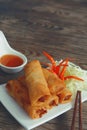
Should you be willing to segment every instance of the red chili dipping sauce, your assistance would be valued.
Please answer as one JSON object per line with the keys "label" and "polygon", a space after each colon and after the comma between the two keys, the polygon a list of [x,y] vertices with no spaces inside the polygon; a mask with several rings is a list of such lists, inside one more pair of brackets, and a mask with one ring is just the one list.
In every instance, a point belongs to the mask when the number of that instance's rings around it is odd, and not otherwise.
{"label": "red chili dipping sauce", "polygon": [[0,63],[5,66],[10,67],[15,67],[19,66],[23,64],[23,59],[18,56],[11,54],[5,54],[7,55],[3,55],[0,59]]}

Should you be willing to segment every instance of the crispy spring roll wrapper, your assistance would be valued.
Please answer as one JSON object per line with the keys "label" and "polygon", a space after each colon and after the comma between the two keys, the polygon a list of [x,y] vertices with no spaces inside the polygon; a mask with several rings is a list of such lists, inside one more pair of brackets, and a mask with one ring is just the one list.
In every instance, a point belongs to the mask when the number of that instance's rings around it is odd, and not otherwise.
{"label": "crispy spring roll wrapper", "polygon": [[29,105],[25,106],[25,109],[28,114],[32,119],[39,118],[43,116],[43,114],[47,113],[47,111],[55,106],[57,106],[59,102],[58,97],[59,96],[50,96],[48,100],[46,101],[45,102],[45,103],[39,106],[35,106]]}
{"label": "crispy spring roll wrapper", "polygon": [[17,78],[17,79],[22,86],[26,87],[25,76],[23,75]]}
{"label": "crispy spring roll wrapper", "polygon": [[64,82],[65,81],[63,81],[55,74],[45,68],[43,68],[43,72],[45,77],[48,84],[49,89],[51,93],[52,94],[59,95],[62,91],[62,90],[66,88],[66,86]]}
{"label": "crispy spring roll wrapper", "polygon": [[40,62],[38,60],[34,60],[30,62],[26,65],[24,71],[25,69],[25,79],[28,90],[29,95],[31,104],[34,105],[42,102],[39,101],[41,100],[39,99],[43,99],[42,103],[43,102],[48,99],[49,95],[50,97],[50,92],[45,78],[42,70]]}
{"label": "crispy spring roll wrapper", "polygon": [[[58,96],[54,95],[51,95],[51,93],[47,100],[44,101],[44,97],[43,97],[38,100],[41,102],[36,105],[38,106],[43,105],[41,106],[46,106],[47,109],[51,109],[53,106],[57,106],[59,104],[59,100]],[[18,80],[21,84],[21,85],[25,86],[26,85],[25,81],[25,76],[22,76],[18,78]],[[26,87],[27,87],[28,86],[26,86]],[[26,91],[26,93],[27,93],[27,92]]]}
{"label": "crispy spring roll wrapper", "polygon": [[[47,109],[49,109],[53,107],[53,106],[57,106],[59,104],[59,100],[58,96],[54,95],[51,95],[51,93],[47,100],[44,101],[44,97],[40,98],[39,101],[39,102],[41,102],[36,105],[38,106],[42,105],[47,107]],[[18,80],[21,84],[21,86],[25,86],[25,90],[27,86],[26,87],[25,78],[26,77],[22,76],[18,78]],[[26,93],[28,93],[27,91]]]}
{"label": "crispy spring roll wrapper", "polygon": [[25,108],[25,110],[32,119],[38,118],[42,117],[45,113],[47,113],[48,110],[53,108],[53,107],[58,105],[59,101],[57,96],[53,97],[50,97],[43,105],[37,106],[27,105],[26,103]]}
{"label": "crispy spring roll wrapper", "polygon": [[25,109],[28,114],[32,119],[36,119],[41,118],[46,112],[47,114],[47,108],[43,106],[34,106],[28,105]]}
{"label": "crispy spring roll wrapper", "polygon": [[58,105],[59,103],[59,97],[55,95],[50,95],[50,97],[48,99],[46,104],[48,104],[48,109],[52,109],[51,108]]}
{"label": "crispy spring roll wrapper", "polygon": [[8,82],[6,86],[8,92],[18,103],[20,105],[24,108],[24,107],[26,104],[30,104],[28,92],[27,93],[28,90],[26,89],[28,88],[23,85],[21,85],[21,83],[17,80],[11,80],[9,81]]}
{"label": "crispy spring roll wrapper", "polygon": [[26,87],[22,84],[20,84],[24,82],[19,83],[21,82],[18,81],[16,80],[12,80],[8,82],[6,86],[7,89],[9,94],[14,98],[17,102],[27,113],[32,119],[39,118],[44,114],[47,112],[47,108],[43,106],[31,106],[29,101],[28,90],[27,92],[27,87]]}
{"label": "crispy spring roll wrapper", "polygon": [[[53,106],[57,106],[59,104],[59,100],[58,96],[54,95],[51,95],[51,93],[47,100],[44,101],[44,97],[43,97],[38,100],[42,103],[36,105],[38,106],[42,105],[49,106],[46,108],[50,108],[49,109],[53,107]],[[21,84],[22,85],[27,87],[26,84],[25,80],[25,76],[22,76],[18,78],[18,80]],[[27,92],[26,91],[26,93],[27,93]]]}
{"label": "crispy spring roll wrapper", "polygon": [[[51,93],[47,100],[44,101],[44,97],[43,97],[38,100],[42,103],[38,103],[37,106],[38,106],[42,105],[47,107],[49,109],[53,107],[53,106],[57,106],[59,104],[59,100],[58,96],[54,95],[51,95]],[[26,90],[27,85],[26,87],[25,78],[26,77],[22,76],[18,78],[18,81],[22,84],[20,85],[25,87]],[[26,93],[28,93],[27,91]]]}
{"label": "crispy spring roll wrapper", "polygon": [[[28,93],[27,88],[24,84],[23,79],[24,81],[23,77],[21,77],[17,80],[12,80],[7,83],[6,87],[8,91],[9,94],[16,100],[18,104],[24,108],[24,109],[32,119],[43,117],[41,116],[46,113],[49,108],[50,110],[53,106],[57,106],[59,102],[59,100],[57,96],[52,96],[51,94],[47,100],[44,101],[46,102],[41,102],[43,103],[39,105],[38,103],[37,106],[32,106],[30,103],[29,97]],[[21,80],[22,78],[22,82]],[[42,98],[41,100],[43,100]]]}
{"label": "crispy spring roll wrapper", "polygon": [[67,88],[66,88],[58,95],[59,98],[59,102],[62,103],[67,103],[71,101],[72,95],[71,91]]}

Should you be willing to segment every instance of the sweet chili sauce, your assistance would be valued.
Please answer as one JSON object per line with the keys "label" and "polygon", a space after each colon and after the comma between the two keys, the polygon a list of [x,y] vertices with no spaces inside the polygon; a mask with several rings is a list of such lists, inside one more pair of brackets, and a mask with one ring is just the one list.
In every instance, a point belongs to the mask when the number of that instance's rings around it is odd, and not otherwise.
{"label": "sweet chili sauce", "polygon": [[19,57],[19,56],[11,54],[5,54],[7,55],[3,55],[0,59],[0,63],[5,66],[10,67],[15,67],[19,66],[23,64],[23,62],[22,58]]}

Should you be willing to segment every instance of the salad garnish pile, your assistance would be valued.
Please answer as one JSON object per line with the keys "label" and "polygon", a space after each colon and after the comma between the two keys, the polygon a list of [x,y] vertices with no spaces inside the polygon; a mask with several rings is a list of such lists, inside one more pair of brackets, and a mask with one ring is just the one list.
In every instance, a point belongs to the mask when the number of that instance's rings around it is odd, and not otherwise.
{"label": "salad garnish pile", "polygon": [[45,51],[43,53],[51,63],[52,64],[48,64],[49,67],[48,67],[50,71],[51,71],[57,75],[61,80],[65,80],[63,81],[65,82],[67,87],[71,90],[73,94],[76,94],[77,90],[83,91],[81,90],[87,90],[87,71],[85,70],[84,70],[70,61],[72,60],[69,58],[64,59],[59,61],[55,61],[53,57]]}

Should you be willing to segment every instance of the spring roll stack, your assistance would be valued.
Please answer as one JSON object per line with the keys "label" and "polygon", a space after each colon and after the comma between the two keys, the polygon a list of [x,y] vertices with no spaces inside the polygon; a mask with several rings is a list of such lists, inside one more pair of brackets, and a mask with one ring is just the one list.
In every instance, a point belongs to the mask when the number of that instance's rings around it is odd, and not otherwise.
{"label": "spring roll stack", "polygon": [[50,92],[52,95],[57,95],[59,99],[59,102],[62,103],[66,103],[71,101],[72,94],[70,90],[67,88],[66,87],[65,82],[64,84],[64,80],[63,82],[60,78],[59,79],[57,75],[48,70],[44,68],[43,67],[43,71],[46,81],[47,81]]}
{"label": "spring roll stack", "polygon": [[37,60],[33,60],[26,65],[24,69],[24,76],[17,78],[19,79],[13,80],[8,81],[7,85],[6,86],[7,89],[9,94],[17,101],[20,106],[24,108],[24,109],[32,119],[34,119],[42,117],[43,114],[48,113],[46,112],[54,106],[56,106],[60,103],[65,103],[70,101],[72,95],[71,93],[66,87],[63,81],[58,78],[59,77],[55,74],[44,68],[42,68],[40,62]]}

